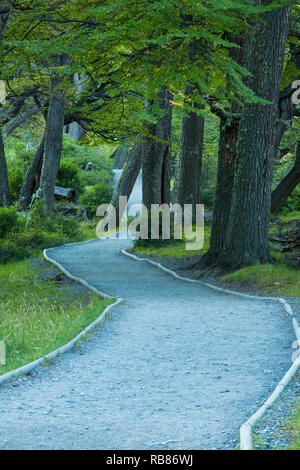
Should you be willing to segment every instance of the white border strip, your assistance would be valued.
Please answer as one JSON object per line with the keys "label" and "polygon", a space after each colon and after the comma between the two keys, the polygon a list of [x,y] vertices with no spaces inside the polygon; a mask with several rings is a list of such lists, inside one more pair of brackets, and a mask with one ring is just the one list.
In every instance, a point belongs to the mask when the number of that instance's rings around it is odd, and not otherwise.
{"label": "white border strip", "polygon": [[[299,356],[278,384],[273,392],[263,404],[240,428],[240,450],[253,450],[252,428],[265,412],[276,400],[295,374],[300,366],[300,356]],[[300,328],[295,317],[291,306],[283,298],[254,296],[233,291],[215,286],[211,284],[198,280],[187,278],[179,275],[175,272],[165,267],[161,264],[148,259],[149,258],[141,258],[128,252],[127,250],[123,249],[121,253],[137,261],[144,261],[157,267],[167,273],[178,279],[186,282],[199,283],[211,289],[227,294],[234,295],[245,298],[269,301],[274,301],[282,304],[285,310],[292,318],[292,322],[296,338],[300,342]]]}
{"label": "white border strip", "polygon": [[[114,303],[106,307],[104,311],[91,323],[87,327],[71,340],[67,343],[43,357],[40,358],[21,367],[0,376],[0,385],[21,375],[25,375],[30,373],[45,361],[50,360],[71,350],[78,341],[90,331],[103,323],[109,311],[114,307],[121,303],[124,299],[118,298]],[[70,274],[64,267],[47,255],[47,251],[46,248],[43,252],[44,258],[49,262],[55,265],[69,278],[81,284],[95,293],[100,297],[113,299],[113,297],[100,291],[83,280]]]}

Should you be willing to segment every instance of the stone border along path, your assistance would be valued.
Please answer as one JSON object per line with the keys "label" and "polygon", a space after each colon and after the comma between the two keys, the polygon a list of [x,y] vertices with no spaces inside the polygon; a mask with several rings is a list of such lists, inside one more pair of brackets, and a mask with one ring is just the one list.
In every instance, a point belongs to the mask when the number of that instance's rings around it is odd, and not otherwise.
{"label": "stone border along path", "polygon": [[[279,305],[269,299],[253,298],[217,288],[218,294],[202,283],[179,282],[143,263],[136,263],[120,254],[130,246],[129,241],[107,239],[69,245],[47,250],[46,256],[72,278],[97,291],[104,290],[114,297],[122,295],[124,302],[110,309],[110,319],[76,350],[67,353],[50,368],[44,368],[37,373],[34,380],[30,377],[12,381],[0,389],[0,414],[1,448],[10,449],[209,449],[232,448],[241,425],[275,387],[283,373],[291,364],[291,346],[294,336],[290,320],[291,311],[284,315]],[[289,307],[283,299],[275,299],[283,304],[287,312]]]}

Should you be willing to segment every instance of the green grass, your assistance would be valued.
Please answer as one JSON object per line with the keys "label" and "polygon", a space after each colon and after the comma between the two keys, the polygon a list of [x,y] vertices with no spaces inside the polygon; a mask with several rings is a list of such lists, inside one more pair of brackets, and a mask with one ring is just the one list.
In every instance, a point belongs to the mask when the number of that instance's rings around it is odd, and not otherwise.
{"label": "green grass", "polygon": [[210,234],[210,227],[204,227],[204,247],[200,250],[186,250],[185,241],[178,240],[172,241],[170,244],[169,242],[164,245],[158,246],[154,243],[153,245],[143,246],[136,246],[133,251],[137,254],[146,256],[162,258],[167,257],[173,258],[177,258],[188,257],[196,255],[200,255],[204,253],[208,250],[209,246]]}
{"label": "green grass", "polygon": [[248,281],[250,288],[260,290],[267,295],[284,296],[291,297],[296,296],[300,296],[300,272],[293,269],[283,264],[276,263],[272,264],[268,264],[246,267],[238,270],[233,273],[224,276],[221,278],[233,287],[239,287],[239,285],[245,285],[245,281]]}
{"label": "green grass", "polygon": [[299,220],[300,218],[300,211],[295,211],[290,213],[289,213],[286,215],[281,216],[280,219],[283,222],[289,222],[295,220]]}
{"label": "green grass", "polygon": [[289,447],[287,448],[290,450],[300,450],[300,403],[297,410],[291,419],[288,425],[288,430],[291,436],[291,443]]}
{"label": "green grass", "polygon": [[42,281],[38,279],[39,272],[32,269],[29,261],[0,266],[0,339],[6,342],[6,365],[0,365],[0,374],[10,371],[51,352],[69,341],[100,315],[106,306],[113,302],[109,299],[101,299],[95,294],[88,291],[76,292],[64,284],[60,285],[53,281]]}
{"label": "green grass", "polygon": [[85,241],[97,238],[96,229],[96,228],[98,221],[90,220],[92,221],[81,221],[79,225],[80,228],[81,238],[82,241]]}
{"label": "green grass", "polygon": [[101,219],[97,218],[98,219],[92,219],[89,221],[84,221],[80,222],[79,226],[80,228],[81,241],[87,241],[92,239],[101,238],[99,239],[105,238],[116,233],[116,231],[112,229],[107,231],[103,236],[99,237],[98,236],[96,232],[96,228],[99,223],[100,223]]}

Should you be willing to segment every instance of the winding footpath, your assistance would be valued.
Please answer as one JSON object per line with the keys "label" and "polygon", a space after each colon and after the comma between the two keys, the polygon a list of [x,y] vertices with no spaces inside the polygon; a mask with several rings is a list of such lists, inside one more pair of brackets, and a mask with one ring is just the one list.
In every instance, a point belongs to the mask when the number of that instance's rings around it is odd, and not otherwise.
{"label": "winding footpath", "polygon": [[4,449],[189,449],[223,449],[232,446],[240,426],[257,408],[271,391],[291,364],[291,344],[294,338],[291,322],[280,305],[272,302],[245,299],[218,293],[206,287],[177,280],[144,262],[138,262],[122,255],[121,250],[131,245],[128,241],[108,239],[56,248],[47,251],[49,256],[59,262],[71,273],[85,280],[98,289],[114,296],[123,298],[124,302],[113,309],[109,319],[86,341],[81,343],[79,347],[55,361],[51,367],[42,367],[35,376],[13,381],[0,389],[0,447]]}
{"label": "winding footpath", "polygon": [[[198,284],[177,280],[145,262],[136,261],[123,255],[121,250],[130,247],[130,241],[109,239],[91,241],[47,250],[47,254],[71,273],[98,289],[117,298],[123,298],[124,302],[112,309],[106,322],[85,341],[50,365],[41,367],[31,376],[19,378],[0,387],[0,449],[224,449],[234,447],[241,424],[259,407],[291,365],[291,346],[294,336],[291,320],[281,305],[270,301],[248,299],[220,293]],[[132,203],[138,202],[138,192],[134,192]]]}

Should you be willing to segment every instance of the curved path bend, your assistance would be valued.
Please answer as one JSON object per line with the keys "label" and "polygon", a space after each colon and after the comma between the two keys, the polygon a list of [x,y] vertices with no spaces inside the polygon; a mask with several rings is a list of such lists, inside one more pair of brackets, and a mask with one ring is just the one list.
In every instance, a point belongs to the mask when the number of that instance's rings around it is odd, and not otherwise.
{"label": "curved path bend", "polygon": [[291,321],[280,305],[272,302],[245,299],[232,295],[221,294],[200,285],[177,280],[145,262],[137,262],[121,254],[121,250],[129,246],[129,241],[108,239],[56,248],[47,251],[48,255],[60,263],[71,273],[85,280],[100,290],[124,299],[124,303],[113,309],[108,320],[86,341],[77,348],[55,361],[53,365],[41,368],[36,375],[11,382],[0,389],[0,448],[5,449],[224,449],[233,445],[240,426],[259,406],[291,365],[291,344],[294,338]]}

